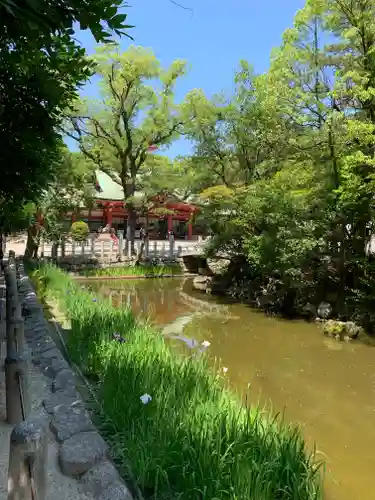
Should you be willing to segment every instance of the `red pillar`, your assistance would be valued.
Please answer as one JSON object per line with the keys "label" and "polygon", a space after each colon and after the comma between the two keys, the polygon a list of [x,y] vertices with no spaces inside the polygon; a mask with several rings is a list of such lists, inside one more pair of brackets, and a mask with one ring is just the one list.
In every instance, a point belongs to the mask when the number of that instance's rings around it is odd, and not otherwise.
{"label": "red pillar", "polygon": [[173,221],[172,216],[170,213],[168,216],[168,231],[172,231],[173,227]]}
{"label": "red pillar", "polygon": [[113,207],[109,206],[107,212],[107,225],[109,225],[109,227],[112,227],[112,208]]}
{"label": "red pillar", "polygon": [[188,240],[191,240],[193,235],[193,228],[192,223],[189,219],[188,224]]}
{"label": "red pillar", "polygon": [[76,215],[73,211],[71,218],[71,222],[74,223],[76,220]]}

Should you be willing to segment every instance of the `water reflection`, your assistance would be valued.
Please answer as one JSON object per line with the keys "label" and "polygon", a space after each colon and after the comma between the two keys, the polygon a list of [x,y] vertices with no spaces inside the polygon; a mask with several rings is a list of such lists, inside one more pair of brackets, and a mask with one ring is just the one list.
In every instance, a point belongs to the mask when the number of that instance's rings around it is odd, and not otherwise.
{"label": "water reflection", "polygon": [[372,500],[375,483],[373,476],[373,465],[375,461],[375,372],[374,368],[375,350],[371,347],[357,342],[341,343],[323,336],[316,325],[297,321],[287,321],[267,317],[241,304],[222,303],[213,297],[192,293],[190,280],[174,279],[168,280],[144,280],[124,282],[91,282],[89,286],[110,297],[114,305],[120,308],[130,304],[136,314],[149,320],[164,329],[164,333],[175,342],[180,342],[189,349],[201,349],[204,341],[211,342],[208,351],[213,358],[217,356],[228,370],[227,376],[232,386],[241,392],[246,392],[250,383],[252,399],[271,405],[275,411],[282,411],[286,406],[285,415],[288,420],[300,424],[307,440],[311,444],[315,441],[319,452],[327,464],[326,498],[330,500]]}

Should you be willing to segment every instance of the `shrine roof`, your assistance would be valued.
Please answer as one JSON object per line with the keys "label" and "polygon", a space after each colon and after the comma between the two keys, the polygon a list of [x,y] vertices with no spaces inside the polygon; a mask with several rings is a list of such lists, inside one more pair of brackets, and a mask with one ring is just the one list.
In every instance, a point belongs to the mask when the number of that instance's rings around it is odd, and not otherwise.
{"label": "shrine roof", "polygon": [[[96,170],[96,186],[95,184],[96,191],[95,198],[97,201],[118,202],[124,202],[124,193],[121,185],[113,180],[108,174],[100,170]],[[164,195],[164,204],[169,204],[178,209],[194,208],[193,204],[181,200],[177,197],[170,194]],[[135,197],[142,197],[143,193],[139,191],[135,193]]]}

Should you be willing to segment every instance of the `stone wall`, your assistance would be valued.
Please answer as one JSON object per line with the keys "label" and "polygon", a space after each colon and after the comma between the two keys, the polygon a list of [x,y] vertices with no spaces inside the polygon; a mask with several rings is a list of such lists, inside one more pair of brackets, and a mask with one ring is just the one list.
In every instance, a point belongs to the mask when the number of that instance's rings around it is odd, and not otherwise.
{"label": "stone wall", "polygon": [[76,388],[76,375],[50,336],[50,327],[44,316],[43,309],[37,298],[31,283],[20,264],[19,292],[25,319],[25,335],[31,352],[32,362],[41,371],[48,381],[48,396],[44,398],[43,404],[49,416],[51,430],[59,444],[58,459],[61,472],[66,475],[78,479],[88,497],[100,500],[133,500],[132,495],[118,473],[111,460],[108,446],[95,428],[85,407],[81,397]]}

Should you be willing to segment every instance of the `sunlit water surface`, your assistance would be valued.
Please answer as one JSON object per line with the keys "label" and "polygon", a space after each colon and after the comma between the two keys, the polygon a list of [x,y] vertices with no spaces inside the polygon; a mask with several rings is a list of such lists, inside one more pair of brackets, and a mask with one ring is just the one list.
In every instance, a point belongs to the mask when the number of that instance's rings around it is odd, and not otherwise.
{"label": "sunlit water surface", "polygon": [[183,342],[188,349],[202,349],[202,342],[211,343],[207,349],[212,358],[220,358],[222,366],[228,369],[226,375],[231,386],[242,394],[247,391],[250,383],[251,398],[279,412],[285,411],[285,418],[289,421],[299,424],[307,441],[312,446],[315,441],[319,459],[324,459],[326,464],[325,498],[329,500],[373,500],[375,496],[375,349],[359,342],[343,343],[325,337],[317,325],[299,321],[289,321],[268,317],[241,304],[223,302],[216,298],[192,292],[191,280],[175,278],[162,280],[98,281],[87,283],[89,287],[99,294],[111,297],[112,303],[118,307],[130,305],[136,314],[163,328],[164,334],[175,342]]}

